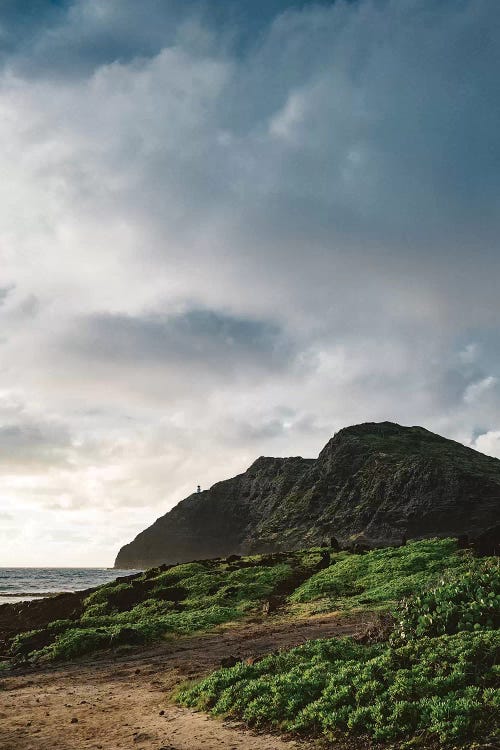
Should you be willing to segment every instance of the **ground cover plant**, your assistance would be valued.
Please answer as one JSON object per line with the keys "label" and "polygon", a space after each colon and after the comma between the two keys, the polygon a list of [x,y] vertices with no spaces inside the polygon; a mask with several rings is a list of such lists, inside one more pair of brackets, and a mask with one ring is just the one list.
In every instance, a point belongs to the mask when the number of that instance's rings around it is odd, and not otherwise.
{"label": "ground cover plant", "polygon": [[240,618],[252,610],[290,577],[292,570],[290,566],[277,561],[275,565],[260,566],[258,558],[245,569],[223,561],[178,565],[166,571],[149,571],[131,581],[106,584],[95,591],[85,600],[83,613],[77,621],[66,620],[50,624],[45,628],[20,634],[11,641],[11,654],[30,661],[68,659],[105,648],[149,643],[168,634],[183,635],[208,630],[219,624]]}
{"label": "ground cover plant", "polygon": [[396,643],[423,636],[431,636],[456,633],[462,631],[496,630],[500,629],[500,568],[498,559],[486,559],[482,560],[471,560],[467,570],[460,568],[442,578],[437,585],[420,591],[402,602],[398,608],[398,620],[392,640]]}
{"label": "ground cover plant", "polygon": [[70,659],[105,648],[149,643],[167,635],[182,635],[206,631],[222,623],[240,619],[258,611],[270,596],[292,590],[297,582],[312,574],[325,554],[324,550],[314,549],[303,552],[250,557],[242,559],[236,556],[220,560],[210,560],[148,570],[130,580],[123,579],[101,586],[86,598],[81,616],[76,620],[57,621],[42,629],[19,634],[11,642],[11,654],[19,660],[40,661]]}
{"label": "ground cover plant", "polygon": [[353,609],[358,608],[387,609],[404,597],[428,586],[430,582],[437,581],[445,572],[467,570],[470,564],[470,557],[457,549],[456,541],[451,539],[413,541],[401,547],[377,549],[363,555],[354,555],[343,551],[332,558],[333,565],[320,571],[306,580],[291,596],[291,601],[299,603],[322,602],[325,609]]}
{"label": "ground cover plant", "polygon": [[255,726],[270,726],[283,730],[338,737],[346,732],[370,736],[376,740],[399,740],[419,734],[423,737],[436,738],[444,744],[485,737],[493,733],[500,703],[498,660],[500,653],[500,632],[461,633],[417,640],[397,648],[382,644],[365,646],[348,639],[318,640],[284,653],[270,656],[253,665],[239,664],[232,668],[220,670],[198,684],[179,692],[178,699],[184,705],[210,711],[215,714],[238,717]]}
{"label": "ground cover plant", "polygon": [[471,565],[469,554],[459,551],[454,540],[424,540],[393,549],[374,550],[363,555],[318,548],[294,552],[201,561],[148,570],[138,576],[118,580],[100,587],[87,597],[77,620],[59,620],[42,629],[20,634],[11,642],[11,653],[16,659],[33,661],[70,659],[102,649],[146,644],[167,636],[178,636],[207,631],[221,624],[261,614],[263,603],[273,598],[278,600],[279,612],[291,618],[317,611],[391,609],[397,600],[411,591],[421,591],[438,581],[446,572],[467,570]]}
{"label": "ground cover plant", "polygon": [[[464,557],[436,583],[417,591],[396,608],[396,629],[388,642],[367,646],[349,639],[314,640],[301,647],[267,657],[257,664],[239,664],[229,669],[222,669],[195,685],[181,690],[177,699],[185,705],[239,718],[251,724],[334,738],[345,733],[367,735],[375,740],[408,740],[470,747],[474,739],[499,738],[498,719],[500,704],[500,596],[500,572],[498,561],[493,559],[475,560]],[[323,595],[325,579],[332,592],[333,571],[326,569],[307,581],[291,598]],[[379,555],[365,562],[361,568],[363,584],[377,590],[374,572]],[[433,546],[443,551],[450,542],[420,544],[420,552],[431,552],[430,566],[435,574]],[[410,553],[411,558],[419,547],[416,543]],[[449,547],[451,557],[455,559],[454,547]],[[354,586],[353,597],[359,597]]]}

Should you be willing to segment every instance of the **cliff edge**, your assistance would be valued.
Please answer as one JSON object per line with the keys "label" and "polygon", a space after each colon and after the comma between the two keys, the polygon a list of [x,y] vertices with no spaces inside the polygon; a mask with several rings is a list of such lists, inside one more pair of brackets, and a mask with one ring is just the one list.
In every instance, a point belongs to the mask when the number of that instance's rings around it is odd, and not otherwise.
{"label": "cliff edge", "polygon": [[362,424],[342,429],[325,446],[317,459],[260,457],[243,474],[215,484],[209,490],[190,495],[119,551],[115,564],[118,568],[143,568],[163,564],[236,554],[246,554],[302,548],[322,543],[334,536],[342,545],[360,539],[371,545],[399,544],[404,539],[432,536],[468,536],[472,539],[479,537],[498,523],[500,504],[500,461],[419,427],[404,427],[390,422]]}

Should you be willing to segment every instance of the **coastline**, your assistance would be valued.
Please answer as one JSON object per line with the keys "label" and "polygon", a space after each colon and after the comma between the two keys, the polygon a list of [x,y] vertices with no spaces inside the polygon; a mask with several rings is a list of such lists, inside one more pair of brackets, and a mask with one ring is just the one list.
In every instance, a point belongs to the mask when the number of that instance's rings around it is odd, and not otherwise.
{"label": "coastline", "polygon": [[32,602],[65,594],[72,594],[111,582],[124,575],[128,575],[132,572],[108,567],[101,568],[57,567],[29,568],[9,567],[0,567],[0,607],[6,604],[17,604]]}
{"label": "coastline", "polygon": [[7,604],[20,604],[18,603],[33,601],[50,597],[63,592],[51,592],[49,593],[30,593],[8,594],[0,593],[0,606]]}

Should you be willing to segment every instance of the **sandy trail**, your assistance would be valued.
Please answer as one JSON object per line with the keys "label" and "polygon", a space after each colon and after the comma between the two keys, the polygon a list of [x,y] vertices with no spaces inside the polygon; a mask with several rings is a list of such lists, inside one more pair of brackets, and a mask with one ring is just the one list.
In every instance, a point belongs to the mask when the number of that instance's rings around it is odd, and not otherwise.
{"label": "sandy trail", "polygon": [[316,743],[292,741],[268,735],[255,734],[232,722],[223,722],[173,705],[170,699],[171,690],[181,682],[203,675],[220,665],[221,659],[230,655],[245,658],[300,644],[312,638],[352,634],[369,625],[355,618],[327,615],[293,623],[271,622],[247,624],[206,636],[166,642],[153,648],[115,657],[109,655],[64,666],[5,678],[0,687],[0,750],[118,750],[125,747],[143,750],[289,750],[300,747],[305,750],[317,747]]}

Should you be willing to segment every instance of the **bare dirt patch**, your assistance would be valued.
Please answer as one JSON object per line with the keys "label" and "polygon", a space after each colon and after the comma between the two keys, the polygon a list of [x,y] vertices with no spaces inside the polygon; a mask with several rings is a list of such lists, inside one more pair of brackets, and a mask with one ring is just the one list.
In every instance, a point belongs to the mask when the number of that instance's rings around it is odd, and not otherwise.
{"label": "bare dirt patch", "polygon": [[128,748],[147,750],[289,750],[300,747],[305,750],[320,747],[316,742],[307,742],[254,733],[233,722],[219,721],[174,705],[171,700],[172,689],[186,680],[200,677],[219,666],[228,656],[240,659],[258,657],[279,649],[294,647],[310,639],[317,638],[370,633],[377,618],[367,616],[341,616],[329,614],[292,622],[270,618],[265,622],[248,623],[223,629],[209,635],[168,641],[147,650],[135,651],[120,656],[109,654],[67,665],[10,676],[3,680],[0,689],[0,750],[117,750]]}

